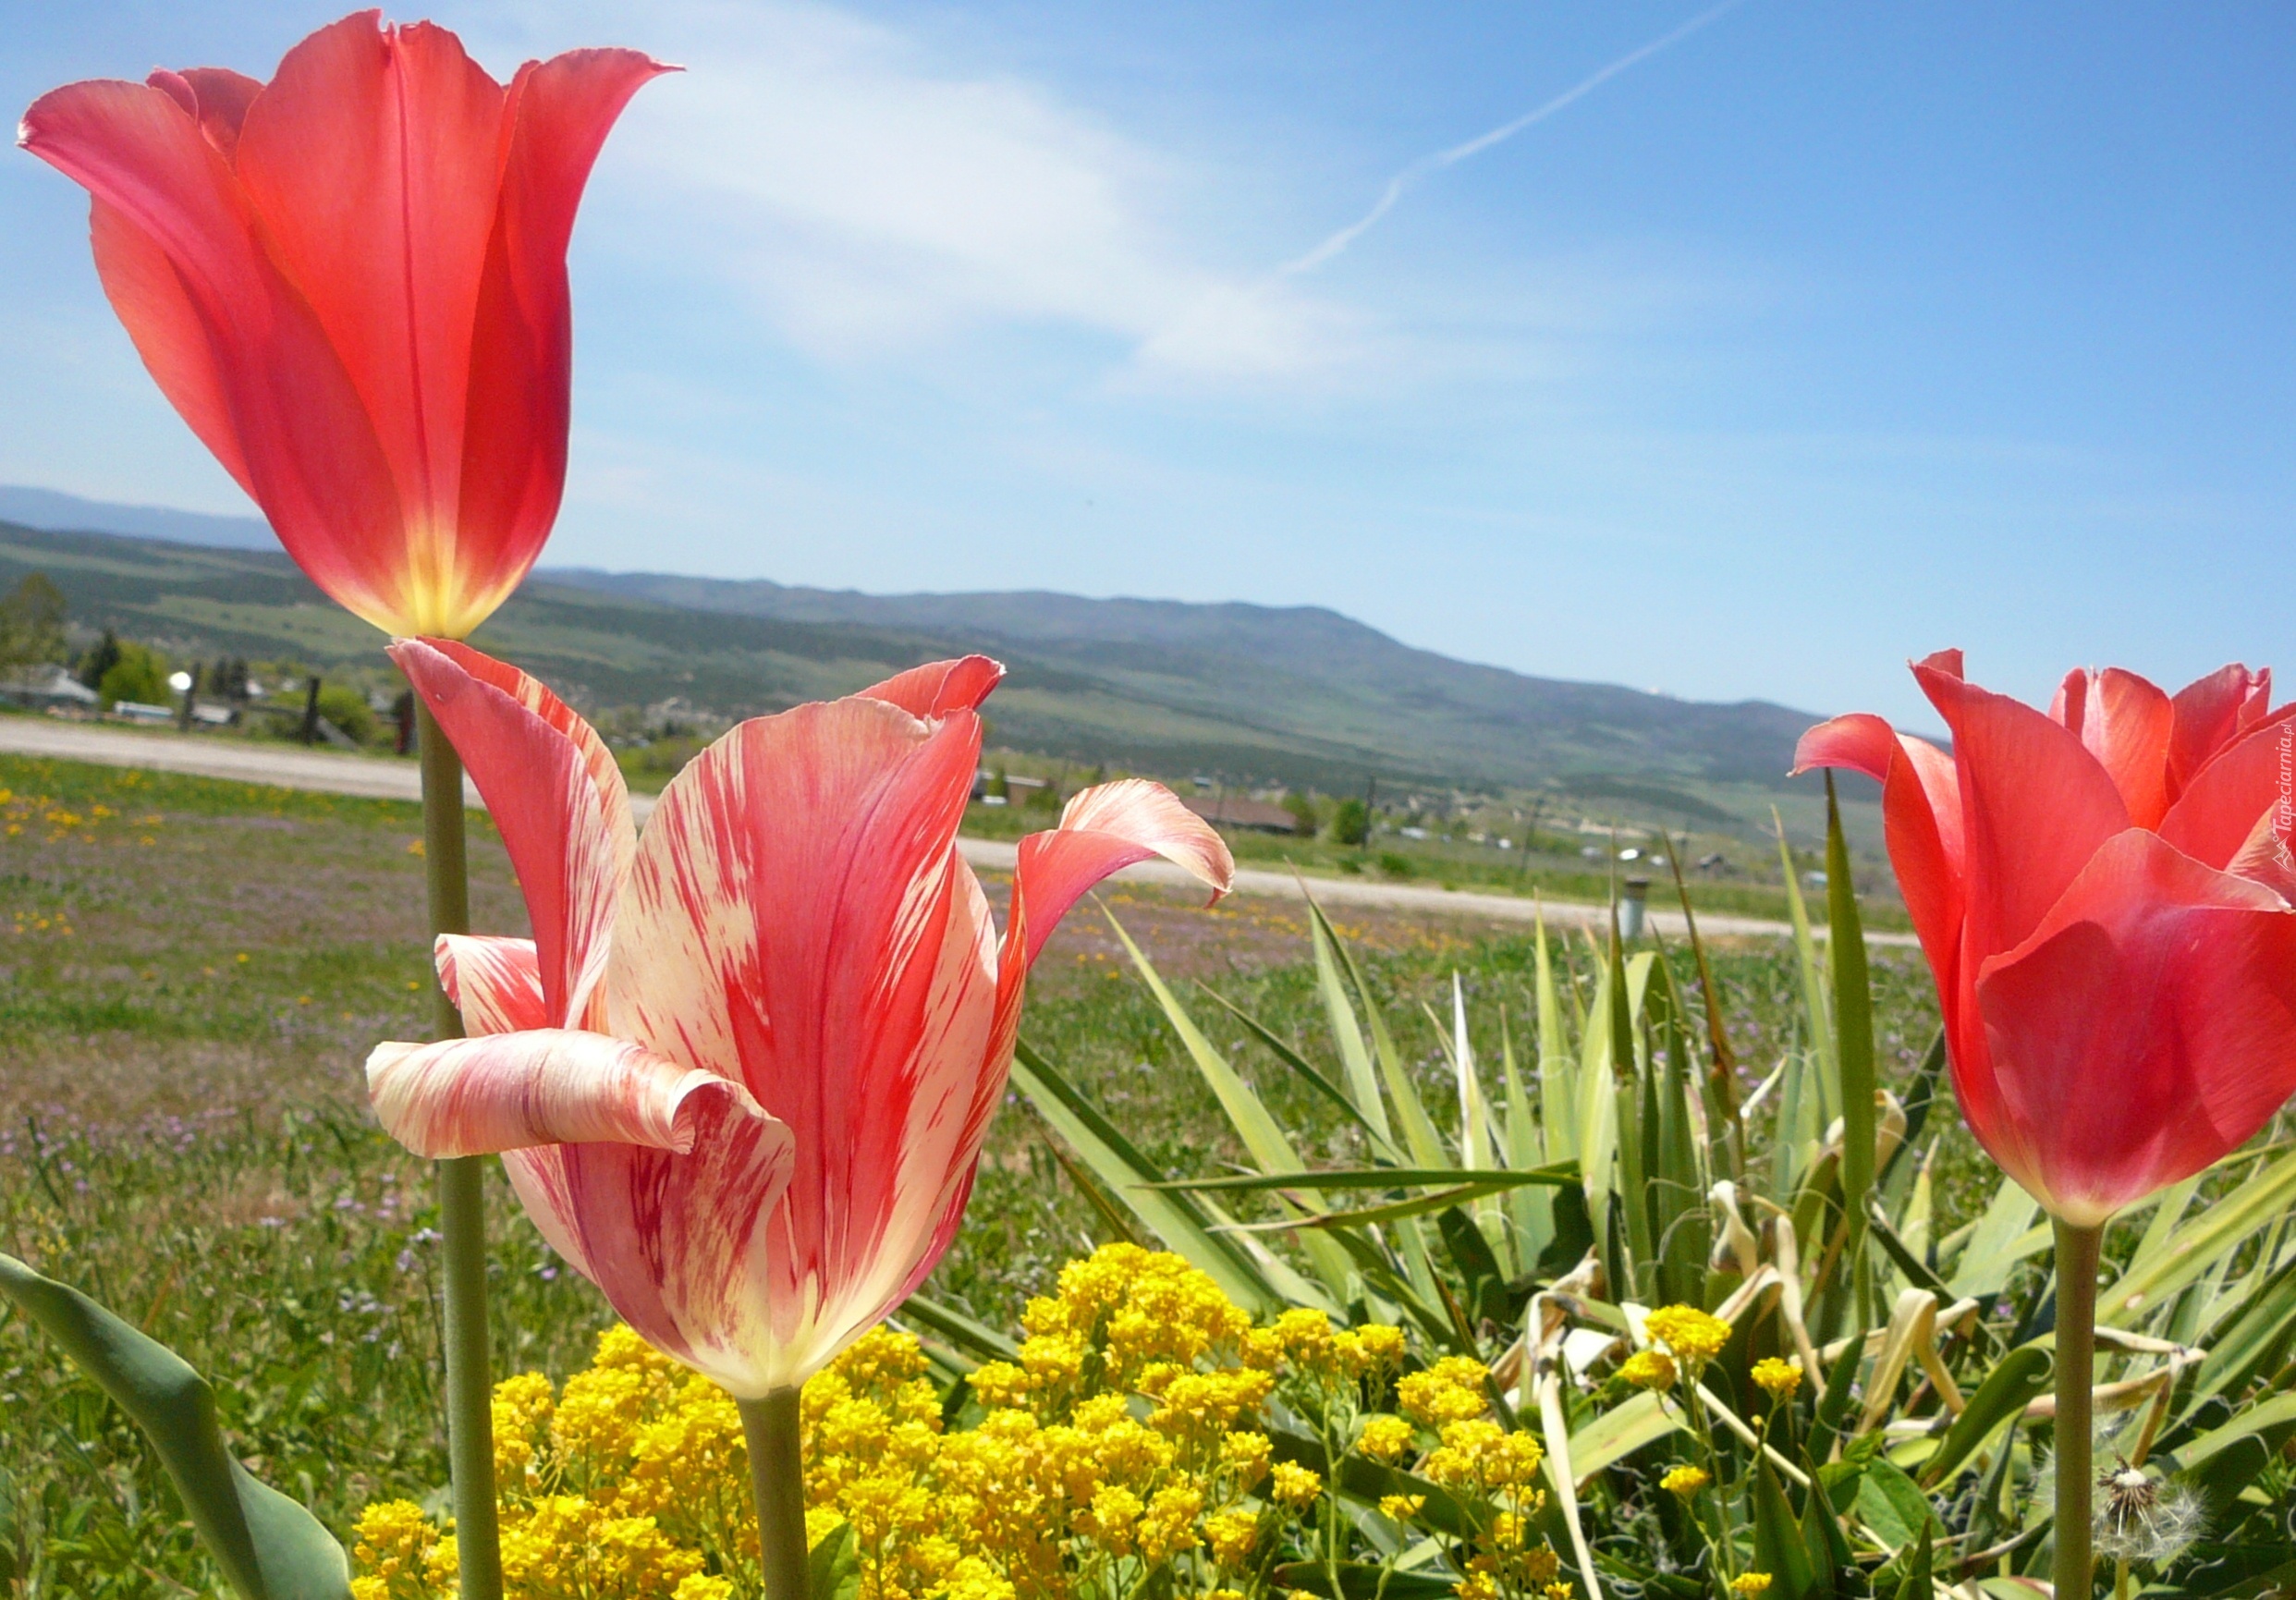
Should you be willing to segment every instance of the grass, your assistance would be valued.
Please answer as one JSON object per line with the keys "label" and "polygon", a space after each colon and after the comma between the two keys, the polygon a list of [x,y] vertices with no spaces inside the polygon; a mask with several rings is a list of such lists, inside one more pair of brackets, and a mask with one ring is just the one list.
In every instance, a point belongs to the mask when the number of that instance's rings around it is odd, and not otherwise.
{"label": "grass", "polygon": [[[434,1206],[428,1170],[375,1130],[359,1067],[376,1040],[421,1037],[423,936],[416,806],[0,756],[0,1019],[10,1050],[0,1093],[0,1247],[99,1297],[211,1375],[233,1444],[260,1473],[342,1531],[358,1506],[383,1494],[435,1500],[446,1480],[435,1329]],[[0,1595],[102,1599],[214,1593],[214,1582],[151,1456],[118,1413],[15,1315],[0,1335]],[[1202,1174],[1232,1158],[1226,1121],[1089,904],[1046,947],[1023,1026],[1161,1163]],[[1014,1100],[994,1128],[965,1229],[928,1287],[939,1297],[1004,1326],[1068,1258],[1105,1236],[1028,1112]],[[1286,902],[1238,898],[1209,911],[1150,890],[1118,887],[1104,899],[1170,977],[1215,988],[1319,1056],[1324,1038],[1301,910]],[[1451,971],[1462,973],[1489,1059],[1502,1011],[1519,1026],[1529,1008],[1530,939],[1424,916],[1351,911],[1342,918],[1410,1056],[1433,1083],[1441,1056],[1422,1003],[1447,1002]],[[490,1232],[496,1371],[539,1368],[560,1379],[584,1363],[608,1312],[587,1283],[562,1270],[497,1181]],[[1717,948],[1730,1032],[1751,1079],[1790,1044],[1798,983],[1784,947],[1763,941]],[[1194,1008],[1315,1160],[1341,1150],[1345,1136],[1303,1089],[1208,1002]],[[1875,974],[1885,1075],[1908,1073],[1936,1027],[1928,980],[1911,951],[1879,950]],[[499,843],[472,818],[475,924],[489,931],[523,932],[523,914]],[[1956,1125],[1939,1159],[1940,1215],[1965,1218],[1985,1171]],[[1565,943],[1575,982],[1589,985],[1590,954]]]}

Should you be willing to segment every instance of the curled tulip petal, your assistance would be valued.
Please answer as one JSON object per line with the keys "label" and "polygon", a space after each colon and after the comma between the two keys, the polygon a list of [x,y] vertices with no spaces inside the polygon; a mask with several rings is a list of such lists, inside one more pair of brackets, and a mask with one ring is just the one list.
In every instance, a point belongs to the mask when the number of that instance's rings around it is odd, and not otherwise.
{"label": "curled tulip petal", "polygon": [[385,1043],[375,1047],[367,1064],[370,1094],[385,1131],[420,1156],[445,1158],[562,1143],[612,1142],[688,1154],[694,1147],[698,1099],[717,1095],[749,1115],[770,1121],[741,1085],[707,1071],[682,1066],[630,1042],[578,1031],[544,1029],[418,1044]]}
{"label": "curled tulip petal", "polygon": [[1214,904],[1233,886],[1234,859],[1214,827],[1187,809],[1164,786],[1143,779],[1123,779],[1082,790],[1069,801],[1056,829],[1024,837],[1020,845],[1011,922],[1006,941],[1008,959],[1017,953],[1021,971],[1032,964],[1048,936],[1077,898],[1099,882],[1125,867],[1157,857],[1172,861],[1209,887]]}
{"label": "curled tulip petal", "polygon": [[890,702],[922,719],[937,718],[956,710],[976,710],[1001,680],[1005,670],[1002,664],[985,656],[972,655],[954,660],[931,663],[908,670],[861,691],[864,697]]}

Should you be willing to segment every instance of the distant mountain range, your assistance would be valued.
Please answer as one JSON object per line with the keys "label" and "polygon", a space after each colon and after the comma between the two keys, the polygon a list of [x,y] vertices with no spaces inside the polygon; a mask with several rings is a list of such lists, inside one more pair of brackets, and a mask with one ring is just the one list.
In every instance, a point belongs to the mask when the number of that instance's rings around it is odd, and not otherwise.
{"label": "distant mountain range", "polygon": [[[1093,599],[1041,592],[879,596],[747,582],[561,568],[539,572],[473,641],[526,665],[589,705],[649,704],[675,696],[702,709],[740,715],[857,689],[894,669],[950,653],[981,649],[1005,659],[1011,675],[988,709],[996,743],[1085,763],[1358,791],[1369,778],[1389,785],[1555,789],[1625,816],[1753,824],[1785,789],[1795,739],[1814,716],[1765,702],[1705,704],[1612,686],[1533,678],[1414,649],[1325,608]],[[66,591],[75,618],[193,651],[329,663],[374,660],[380,638],[323,600],[253,519],[201,517],[0,488],[1,584],[43,569]],[[78,521],[61,532],[8,509],[31,504],[40,522]]]}
{"label": "distant mountain range", "polygon": [[267,523],[255,517],[203,514],[167,508],[90,500],[56,491],[23,486],[0,485],[0,521],[50,531],[96,531],[218,548],[276,551],[281,547]]}

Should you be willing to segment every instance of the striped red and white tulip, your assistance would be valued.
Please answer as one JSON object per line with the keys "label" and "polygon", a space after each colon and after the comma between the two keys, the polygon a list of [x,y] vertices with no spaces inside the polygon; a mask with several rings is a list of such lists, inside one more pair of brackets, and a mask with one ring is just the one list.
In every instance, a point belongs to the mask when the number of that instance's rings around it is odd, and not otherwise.
{"label": "striped red and white tulip", "polygon": [[1004,936],[956,842],[983,738],[978,708],[1003,671],[978,655],[913,669],[856,696],[742,723],[673,778],[641,837],[613,756],[588,725],[532,678],[457,642],[402,640],[391,652],[460,751],[500,829],[531,910],[533,940],[443,936],[438,963],[473,1038],[378,1046],[368,1064],[372,1096],[386,1129],[421,1154],[499,1153],[536,1226],[649,1342],[747,1400],[792,1389],[900,1303],[948,1248],[1015,1049],[1026,971],[1062,915],[1093,883],[1151,855],[1179,862],[1219,896],[1230,885],[1233,861],[1217,835],[1158,784],[1130,779],[1087,789],[1069,801],[1057,828],[1021,840]]}

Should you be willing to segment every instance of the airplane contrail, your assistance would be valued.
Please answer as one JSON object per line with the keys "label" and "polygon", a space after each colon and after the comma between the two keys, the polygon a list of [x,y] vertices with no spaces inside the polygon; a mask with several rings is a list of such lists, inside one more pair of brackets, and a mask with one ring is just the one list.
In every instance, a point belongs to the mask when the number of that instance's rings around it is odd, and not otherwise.
{"label": "airplane contrail", "polygon": [[1413,184],[1430,174],[1451,166],[1496,145],[1571,104],[1605,82],[1698,31],[1743,4],[1745,0],[1722,0],[1662,36],[1609,63],[1562,93],[1518,117],[1463,142],[1417,161],[1391,178],[1374,206],[1359,220],[1331,235],[1306,253],[1278,269],[1279,275],[1289,276],[1311,271],[1339,254],[1385,216]]}

